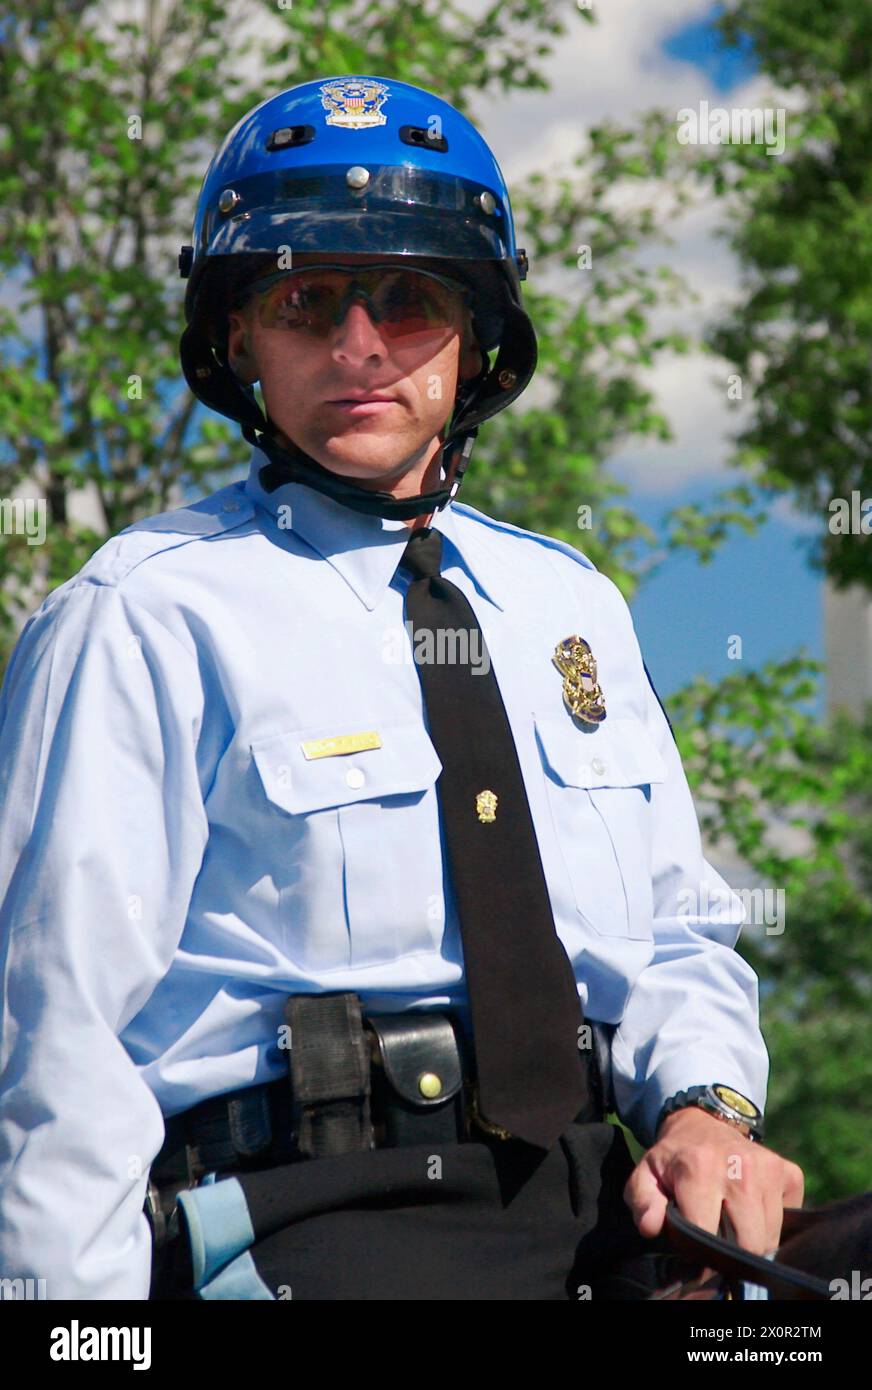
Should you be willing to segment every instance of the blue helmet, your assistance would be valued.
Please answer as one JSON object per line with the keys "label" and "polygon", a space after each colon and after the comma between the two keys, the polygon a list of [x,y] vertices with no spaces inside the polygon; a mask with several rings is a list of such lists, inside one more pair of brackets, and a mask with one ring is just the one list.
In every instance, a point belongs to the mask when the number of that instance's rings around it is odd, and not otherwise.
{"label": "blue helmet", "polygon": [[[300,84],[262,102],[236,124],[213,157],[200,190],[191,246],[182,247],[178,269],[188,281],[185,299],[186,328],[180,346],[183,371],[193,392],[202,402],[241,424],[245,437],[268,455],[271,465],[260,474],[266,488],[291,480],[304,482],[356,509],[377,515],[410,518],[445,505],[458,489],[480,423],[512,402],[528,384],[537,363],[536,336],[522,305],[520,283],[528,270],[525,251],[517,249],[511,207],[503,176],[485,141],[465,117],[432,93],[399,81],[365,76],[342,76]],[[485,355],[481,373],[460,385],[442,446],[447,486],[416,498],[399,499],[363,488],[321,466],[300,449],[280,446],[250,387],[241,383],[227,362],[228,309],[245,286],[284,253],[310,252],[379,254],[439,259],[473,290],[473,327],[483,354],[498,349],[492,366]]]}

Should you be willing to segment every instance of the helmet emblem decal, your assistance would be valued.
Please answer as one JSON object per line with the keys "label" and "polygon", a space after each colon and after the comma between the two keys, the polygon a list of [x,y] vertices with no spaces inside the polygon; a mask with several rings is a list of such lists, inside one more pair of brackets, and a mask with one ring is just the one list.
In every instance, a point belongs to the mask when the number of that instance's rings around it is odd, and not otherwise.
{"label": "helmet emblem decal", "polygon": [[338,79],[321,85],[319,89],[323,107],[328,113],[325,123],[352,129],[363,129],[386,124],[386,117],[381,110],[381,106],[390,94],[387,86],[376,81],[348,79]]}

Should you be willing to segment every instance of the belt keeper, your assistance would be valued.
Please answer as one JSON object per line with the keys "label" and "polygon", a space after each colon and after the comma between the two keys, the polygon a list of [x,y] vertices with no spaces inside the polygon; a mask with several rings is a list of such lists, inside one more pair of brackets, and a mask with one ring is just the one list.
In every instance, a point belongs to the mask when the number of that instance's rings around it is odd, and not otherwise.
{"label": "belt keeper", "polygon": [[267,1088],[262,1085],[245,1090],[228,1101],[227,1112],[229,1127],[234,1149],[240,1158],[254,1157],[268,1148],[273,1137]]}

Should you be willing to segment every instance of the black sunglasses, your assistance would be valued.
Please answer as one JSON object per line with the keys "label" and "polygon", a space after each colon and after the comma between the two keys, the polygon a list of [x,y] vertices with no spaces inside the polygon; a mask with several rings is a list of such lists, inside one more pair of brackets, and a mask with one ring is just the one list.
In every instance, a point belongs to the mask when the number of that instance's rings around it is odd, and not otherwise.
{"label": "black sunglasses", "polygon": [[450,327],[463,304],[473,304],[472,290],[460,281],[426,270],[387,263],[356,267],[327,262],[288,271],[276,271],[249,285],[233,307],[240,308],[254,297],[259,298],[258,315],[262,327],[302,331],[323,338],[342,321],[353,299],[362,297],[372,318],[388,338],[395,339]]}

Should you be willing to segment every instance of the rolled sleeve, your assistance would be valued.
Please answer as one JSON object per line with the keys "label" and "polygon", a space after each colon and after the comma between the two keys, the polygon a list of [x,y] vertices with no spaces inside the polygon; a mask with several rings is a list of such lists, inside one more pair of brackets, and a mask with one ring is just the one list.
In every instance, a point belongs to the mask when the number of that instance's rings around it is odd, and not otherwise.
{"label": "rolled sleeve", "polygon": [[196,742],[204,705],[195,655],[144,609],[113,585],[71,581],[51,596],[25,627],[12,656],[0,699],[0,1174],[0,1277],[43,1280],[47,1299],[147,1299],[149,1290],[152,1240],[143,1208],[149,1168],[165,1134],[159,1105],[119,1037],[168,971],[183,929],[207,838],[207,824],[197,769]]}
{"label": "rolled sleeve", "polygon": [[[680,755],[639,653],[639,673],[645,689],[645,719],[667,767],[666,781],[651,786],[654,956],[632,986],[625,1012],[611,1040],[612,1081],[617,1114],[646,1148],[652,1146],[661,1106],[672,1095],[691,1086],[721,1082],[736,1088],[764,1109],[770,1058],[759,1025],[758,977],[750,965],[734,948],[745,918],[742,901],[704,856],[697,816]],[[631,641],[639,647],[626,609]]]}

